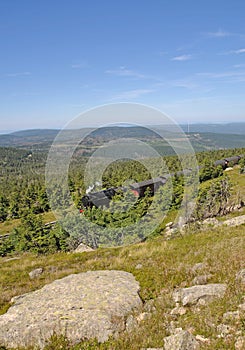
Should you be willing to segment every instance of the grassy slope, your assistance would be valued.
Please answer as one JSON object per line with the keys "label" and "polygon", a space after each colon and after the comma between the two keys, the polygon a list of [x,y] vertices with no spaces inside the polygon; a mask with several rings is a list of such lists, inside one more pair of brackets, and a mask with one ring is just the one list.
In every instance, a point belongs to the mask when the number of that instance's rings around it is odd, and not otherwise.
{"label": "grassy slope", "polygon": [[[222,322],[223,312],[236,310],[239,303],[241,303],[244,292],[241,288],[235,284],[235,276],[239,269],[244,268],[245,244],[245,225],[235,228],[222,227],[202,232],[193,231],[186,236],[169,241],[165,241],[161,236],[143,243],[122,248],[106,249],[100,249],[92,253],[74,254],[61,253],[45,256],[35,256],[31,254],[24,254],[17,260],[9,260],[5,258],[0,258],[0,312],[4,313],[8,307],[11,297],[37,289],[54,280],[70,274],[89,270],[108,269],[124,270],[133,273],[141,286],[141,296],[144,301],[154,298],[156,301],[157,311],[151,318],[142,322],[138,329],[131,333],[122,335],[118,340],[112,340],[104,344],[88,343],[75,347],[74,349],[128,349],[137,350],[144,347],[163,347],[163,337],[168,335],[168,327],[173,318],[169,314],[174,305],[171,296],[173,289],[177,287],[190,286],[193,276],[189,270],[195,263],[202,262],[207,263],[207,268],[199,274],[210,272],[213,276],[210,282],[217,283],[227,283],[229,287],[224,298],[201,308],[199,312],[188,311],[185,315],[178,317],[176,325],[185,329],[192,329],[194,334],[199,334],[212,339],[210,345],[205,344],[204,349],[234,349],[235,333],[227,343],[222,339],[217,338],[216,326]],[[238,167],[227,173],[232,182],[234,194],[239,188],[242,198],[245,198],[245,175],[240,175]],[[47,349],[66,349],[70,347],[64,339],[53,340],[52,346]],[[28,274],[32,269],[43,266],[44,272],[38,279],[30,280]],[[245,334],[244,319],[235,325],[236,330],[240,329]],[[136,269],[136,264],[142,264],[142,269]],[[48,215],[45,220],[49,221],[53,218]]]}
{"label": "grassy slope", "polygon": [[239,166],[235,166],[234,169],[226,173],[229,177],[232,185],[233,191],[233,193],[238,194],[239,194],[241,198],[245,201],[245,174],[239,174],[239,171],[240,167]]}
{"label": "grassy slope", "polygon": [[[92,345],[87,349],[139,349],[143,347],[152,347],[162,346],[164,336],[168,335],[167,328],[172,318],[167,314],[174,305],[171,296],[172,290],[176,287],[191,285],[192,275],[189,270],[195,263],[206,262],[208,267],[204,272],[213,274],[211,282],[220,283],[227,283],[229,287],[224,299],[215,302],[201,308],[199,312],[188,311],[186,315],[179,317],[177,325],[185,329],[192,328],[194,334],[201,334],[206,337],[214,338],[209,347],[205,344],[205,349],[234,349],[235,335],[227,345],[223,340],[216,337],[216,326],[220,323],[224,312],[235,310],[242,299],[242,289],[235,285],[235,273],[244,266],[245,244],[244,226],[236,228],[219,228],[204,232],[200,232],[170,241],[164,241],[161,236],[152,241],[123,248],[109,249],[100,249],[94,252],[79,254],[67,254],[63,253],[38,257],[28,254],[21,256],[19,260],[8,261],[2,258],[0,272],[0,303],[2,312],[5,311],[12,296],[21,294],[39,288],[45,284],[69,274],[90,270],[105,269],[117,269],[132,272],[141,285],[141,297],[145,300],[158,297],[157,302],[157,312],[148,320],[143,322],[138,329],[129,335],[125,334],[117,340],[108,342],[102,345]],[[43,266],[45,270],[39,279],[30,280],[28,274],[32,269]],[[140,263],[143,265],[142,269],[136,269],[136,265]],[[59,347],[54,340],[53,349]],[[241,328],[242,324],[236,326]]]}

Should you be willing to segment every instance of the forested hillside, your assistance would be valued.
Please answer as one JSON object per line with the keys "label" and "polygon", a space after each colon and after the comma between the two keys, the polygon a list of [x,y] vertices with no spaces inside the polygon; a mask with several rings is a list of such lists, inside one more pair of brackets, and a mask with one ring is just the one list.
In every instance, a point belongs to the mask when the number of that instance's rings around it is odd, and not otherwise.
{"label": "forested hillside", "polygon": [[[61,132],[70,138],[72,132],[77,133],[81,133],[81,135],[88,135],[84,139],[79,148],[83,155],[91,155],[94,150],[106,142],[120,138],[135,138],[143,141],[151,145],[162,155],[169,155],[173,154],[173,150],[165,139],[179,138],[179,130],[176,126],[166,125],[164,128],[160,126],[152,126],[147,127],[133,126],[102,127],[94,130],[90,128],[86,128],[79,130],[65,130]],[[223,149],[238,148],[244,147],[244,143],[245,123],[230,123],[232,124],[217,125],[213,124],[207,125],[198,124],[191,126],[181,125],[196,152],[202,151]],[[60,130],[28,130],[20,131],[8,134],[4,134],[0,135],[0,147],[12,147],[31,150],[48,151],[52,143]]]}
{"label": "forested hillside", "polygon": [[[85,232],[78,227],[74,231],[71,237],[58,223],[50,226],[44,223],[56,220],[51,214],[45,184],[45,170],[46,152],[21,150],[12,148],[0,148],[0,161],[1,165],[0,182],[0,234],[7,236],[1,242],[0,248],[2,256],[15,251],[34,251],[40,253],[46,253],[51,251],[72,249],[83,240],[95,247],[103,245],[103,241],[89,242]],[[220,215],[225,212],[225,208],[231,195],[231,188],[228,177],[224,173],[221,167],[214,166],[215,161],[222,158],[245,153],[245,149],[232,149],[197,153],[196,157],[200,166],[199,179],[201,184],[198,196],[197,209],[192,220],[199,220],[206,217]],[[132,193],[128,192],[122,204],[120,195],[116,196],[112,203],[109,211],[93,207],[84,211],[83,215],[93,222],[109,229],[117,228],[119,232],[114,244],[124,244],[132,241],[133,237],[137,240],[142,239],[135,234],[130,232],[130,237],[122,233],[128,225],[136,223],[138,219],[144,216],[152,202],[152,196],[150,192],[138,200],[136,204],[130,210],[122,211],[122,205],[132,200]],[[112,162],[103,175],[103,181],[102,188],[121,187],[127,180],[141,181],[149,179],[151,175],[147,169],[138,162],[130,160]],[[83,180],[84,167],[87,160],[81,153],[76,152],[71,162],[68,180],[71,194],[78,212],[82,205],[81,199],[86,190]],[[176,176],[171,179],[173,190],[171,201],[166,195],[169,190],[168,183],[160,189],[156,195],[161,203],[161,207],[155,209],[169,212],[173,217],[181,204],[184,188],[184,180],[182,175]],[[164,160],[170,173],[174,173],[182,169],[177,156],[165,156]],[[58,201],[63,199],[62,189],[56,188],[55,196]],[[165,226],[163,221],[153,234],[160,234]],[[164,176],[167,169],[157,169],[159,175]],[[156,167],[157,162],[152,162]],[[165,201],[160,200],[166,197]]]}

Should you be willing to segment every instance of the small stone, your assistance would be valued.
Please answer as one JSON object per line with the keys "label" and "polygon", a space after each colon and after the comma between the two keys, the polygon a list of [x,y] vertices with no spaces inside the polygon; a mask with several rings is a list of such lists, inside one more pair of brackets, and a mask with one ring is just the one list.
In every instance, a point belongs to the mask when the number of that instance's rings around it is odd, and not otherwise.
{"label": "small stone", "polygon": [[174,291],[173,296],[173,300],[176,302],[181,302],[183,306],[188,306],[195,305],[198,303],[202,305],[204,305],[208,302],[212,301],[216,298],[220,298],[224,296],[227,286],[224,284],[209,284],[207,285],[198,285],[187,288],[177,289],[179,290]]}
{"label": "small stone", "polygon": [[136,318],[137,322],[139,322],[139,323],[146,320],[148,317],[149,319],[150,313],[144,312],[142,313],[140,313]]}
{"label": "small stone", "polygon": [[186,281],[182,281],[180,284],[180,288],[185,288],[190,284]]}
{"label": "small stone", "polygon": [[187,311],[185,310],[187,309],[182,306],[177,306],[169,313],[172,315],[178,315],[180,316],[186,314]]}
{"label": "small stone", "polygon": [[236,282],[244,286],[245,288],[245,269],[243,269],[239,271],[236,275]]}
{"label": "small stone", "polygon": [[[205,306],[207,303],[207,299],[205,298],[200,298],[197,303],[199,306]],[[200,308],[199,311],[201,311]]]}
{"label": "small stone", "polygon": [[208,275],[201,275],[196,277],[192,280],[192,284],[195,285],[203,285],[207,284],[208,280],[213,276],[210,274],[206,274]]}
{"label": "small stone", "polygon": [[221,324],[217,326],[217,330],[219,333],[218,337],[223,338],[230,334],[233,330],[233,328],[231,326],[223,324]]}
{"label": "small stone", "polygon": [[201,262],[200,263],[196,263],[191,269],[191,271],[194,275],[197,271],[204,270],[202,269],[206,268],[206,264]]}
{"label": "small stone", "polygon": [[238,337],[238,338],[235,343],[235,350],[244,350],[245,348],[245,336],[242,336]]}
{"label": "small stone", "polygon": [[33,270],[29,273],[29,277],[32,279],[34,279],[40,276],[43,272],[43,268],[38,268]]}
{"label": "small stone", "polygon": [[210,339],[204,337],[200,335],[196,335],[196,340],[200,342],[205,344],[209,344],[210,343]]}
{"label": "small stone", "polygon": [[182,330],[175,334],[168,337],[164,338],[164,349],[167,350],[198,350],[199,348],[199,344],[196,340],[189,332]]}
{"label": "small stone", "polygon": [[173,330],[173,334],[177,334],[183,332],[183,328],[179,327],[178,327]]}
{"label": "small stone", "polygon": [[241,304],[237,307],[242,311],[245,311],[245,303]]}
{"label": "small stone", "polygon": [[228,172],[233,170],[233,168],[232,167],[228,167],[223,171]]}
{"label": "small stone", "polygon": [[80,253],[93,251],[95,250],[90,247],[82,243],[80,243],[78,247],[74,250],[74,253]]}
{"label": "small stone", "polygon": [[178,233],[178,229],[174,227],[172,228],[167,227],[165,232],[165,236],[167,240],[173,239]]}
{"label": "small stone", "polygon": [[137,264],[135,267],[135,269],[140,269],[144,266],[141,264]]}
{"label": "small stone", "polygon": [[242,330],[237,330],[239,331],[236,331],[235,335],[237,336],[241,336],[243,334]]}
{"label": "small stone", "polygon": [[240,312],[238,311],[235,311],[231,312],[227,312],[223,314],[223,321],[230,322],[228,321],[239,320],[240,318]]}

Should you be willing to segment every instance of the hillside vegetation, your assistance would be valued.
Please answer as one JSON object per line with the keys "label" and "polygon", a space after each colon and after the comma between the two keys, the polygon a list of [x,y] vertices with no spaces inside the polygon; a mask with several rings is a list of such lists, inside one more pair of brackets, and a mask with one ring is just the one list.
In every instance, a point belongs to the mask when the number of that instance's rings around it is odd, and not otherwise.
{"label": "hillside vegetation", "polygon": [[[106,142],[120,138],[135,138],[150,144],[162,155],[174,155],[173,150],[165,140],[181,136],[175,125],[167,125],[165,126],[152,126],[146,127],[134,126],[116,127],[118,126],[98,128],[97,130],[86,128],[79,130],[66,130],[62,132],[72,141],[72,133],[78,132],[82,135],[88,134],[80,145],[80,150],[85,156],[90,156],[96,148]],[[181,126],[196,152],[210,150],[217,150],[223,148],[227,149],[244,147],[245,123],[231,123],[229,124],[205,124],[183,125]],[[58,134],[60,130],[44,129],[26,130],[0,135],[0,147],[14,147],[23,149],[43,151],[47,152],[55,138]],[[162,138],[160,135],[164,135]]]}
{"label": "hillside vegetation", "polygon": [[[41,153],[34,154],[8,148],[1,149],[2,156],[2,172],[0,176],[0,235],[10,235],[0,242],[0,251],[1,255],[29,250],[41,253],[51,252],[73,248],[81,242],[97,247],[104,244],[103,240],[95,237],[97,241],[91,242],[85,229],[78,223],[72,233],[66,233],[59,223],[54,226],[45,226],[43,224],[55,220],[50,211],[50,204],[46,192],[44,175],[45,165],[45,155]],[[202,219],[206,217],[224,214],[229,203],[231,187],[227,177],[221,167],[214,167],[214,161],[232,155],[245,153],[243,148],[226,151],[222,150],[203,153],[197,153],[196,157],[201,166],[199,177],[201,184],[199,189],[197,209],[192,220]],[[139,199],[134,207],[126,211],[122,211],[121,202],[116,199],[111,203],[113,211],[103,210],[99,208],[88,208],[83,215],[93,222],[108,229],[109,236],[115,234],[109,230],[117,228],[117,237],[113,245],[120,245],[141,240],[145,237],[145,233],[130,232],[128,237],[125,231],[125,227],[130,224],[134,224],[140,217],[144,216],[152,202],[152,198],[150,192],[143,197]],[[103,188],[120,187],[129,179],[136,181],[147,180],[150,176],[149,171],[138,162],[127,160],[110,163],[103,175]],[[156,195],[156,204],[154,210],[162,216],[169,211],[169,215],[173,217],[181,204],[185,183],[182,175],[173,177],[171,181],[161,188]],[[70,165],[69,186],[73,201],[78,211],[82,204],[81,200],[85,192],[83,177],[84,166],[86,159],[79,155],[75,155]],[[176,156],[169,156],[164,159],[169,172],[175,172],[181,170],[181,164]],[[56,202],[66,201],[62,188],[56,186],[53,192],[53,197]],[[158,168],[161,164],[156,160],[152,159],[152,169],[164,176],[166,169]],[[236,204],[241,200],[239,191],[235,191],[230,204]],[[165,226],[165,221],[152,234],[159,234]],[[132,194],[128,193],[125,198],[126,202],[131,200]],[[169,186],[172,186],[172,198],[168,197]],[[208,181],[216,178],[217,180],[210,183]],[[151,226],[151,217],[147,221]],[[205,205],[209,202],[208,209]]]}
{"label": "hillside vegetation", "polygon": [[[184,185],[182,176],[173,178],[173,197],[167,215],[161,223],[144,242],[118,247],[107,248],[102,245],[93,252],[76,253],[72,250],[81,242],[81,231],[67,233],[58,222],[53,226],[44,226],[45,222],[53,221],[54,217],[50,210],[45,190],[44,174],[45,154],[28,152],[4,147],[1,151],[0,198],[0,232],[4,237],[0,241],[0,313],[4,314],[10,306],[12,297],[35,290],[56,279],[75,273],[92,270],[121,270],[131,272],[140,284],[140,296],[145,304],[149,303],[154,306],[152,310],[135,328],[101,344],[94,340],[73,345],[64,337],[54,336],[44,350],[59,349],[110,349],[128,349],[137,350],[149,347],[152,348],[163,347],[163,338],[171,334],[171,329],[180,327],[191,332],[194,336],[199,335],[208,340],[201,344],[201,349],[234,349],[238,336],[245,336],[245,320],[243,311],[240,318],[231,320],[229,336],[220,336],[219,325],[224,324],[223,315],[228,311],[236,311],[244,301],[244,287],[236,281],[236,274],[244,267],[245,245],[244,224],[236,227],[202,225],[203,219],[216,217],[220,222],[227,218],[245,214],[245,210],[242,205],[245,201],[245,188],[244,159],[230,171],[226,172],[219,168],[213,166],[214,161],[231,155],[244,154],[245,149],[221,150],[196,154],[199,163],[202,167],[199,174],[200,184],[197,200],[197,208],[183,230],[175,229],[169,237],[166,226],[170,221],[174,222],[180,206]],[[187,308],[185,314],[177,315],[171,313],[175,306],[172,295],[177,288],[193,286],[193,278],[199,275],[209,275],[209,283],[223,283],[227,285],[225,296],[206,305]],[[103,180],[106,186],[119,186],[129,177],[135,177],[137,181],[145,180],[149,174],[145,168],[129,161],[115,163],[105,171]],[[81,197],[85,192],[81,174],[84,163],[79,161],[80,154],[73,159],[70,169],[69,186],[78,210]],[[107,222],[108,229],[117,227],[120,218],[114,215],[109,216],[99,208],[88,209],[85,215],[98,224]],[[153,198],[150,193],[140,200],[138,207],[124,217],[127,223],[133,221],[137,215],[143,215]],[[170,171],[178,171],[181,167],[176,157],[165,157]],[[43,272],[38,278],[30,279],[29,274],[34,268],[42,268]],[[202,263],[202,268],[196,273],[193,268],[198,263]],[[127,225],[118,228],[127,234]]]}
{"label": "hillside vegetation", "polygon": [[[7,310],[11,297],[34,290],[58,278],[74,273],[91,270],[109,269],[124,270],[132,273],[140,283],[141,288],[140,295],[144,301],[153,299],[157,311],[145,320],[134,330],[121,336],[116,340],[112,340],[102,344],[95,342],[86,343],[71,347],[65,339],[54,338],[51,343],[46,349],[127,349],[137,350],[146,347],[161,347],[163,343],[163,337],[169,335],[169,328],[172,320],[176,326],[185,329],[191,329],[194,335],[198,334],[210,339],[210,343],[204,345],[202,349],[233,349],[237,337],[236,332],[240,331],[244,335],[244,319],[233,321],[234,331],[228,339],[218,338],[217,326],[222,322],[222,315],[227,311],[234,311],[242,301],[244,291],[235,281],[236,274],[244,265],[245,245],[244,226],[235,228],[225,227],[203,231],[192,230],[187,235],[167,241],[161,236],[150,241],[122,248],[99,249],[94,252],[78,254],[71,254],[62,253],[43,256],[36,256],[29,253],[21,256],[16,260],[9,260],[2,257],[0,279],[1,283],[0,296],[1,313]],[[191,272],[192,266],[201,262],[206,264],[201,273],[212,274],[210,282],[217,283],[227,283],[228,289],[223,299],[202,307],[197,310],[190,310],[185,314],[177,318],[169,314],[175,305],[172,299],[172,293],[175,288],[189,286],[195,275]],[[38,279],[30,280],[28,273],[36,267],[44,267],[44,272]]]}

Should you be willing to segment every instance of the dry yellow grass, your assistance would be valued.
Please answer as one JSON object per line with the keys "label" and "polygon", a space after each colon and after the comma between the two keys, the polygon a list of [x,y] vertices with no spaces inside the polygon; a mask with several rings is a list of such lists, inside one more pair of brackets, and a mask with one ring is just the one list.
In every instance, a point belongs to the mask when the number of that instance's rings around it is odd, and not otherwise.
{"label": "dry yellow grass", "polygon": [[[78,254],[70,253],[71,254],[62,253],[46,256],[36,256],[29,254],[21,255],[19,260],[7,261],[6,257],[1,259],[0,276],[0,303],[2,312],[6,311],[11,297],[37,289],[45,284],[69,274],[90,270],[107,269],[116,269],[128,271],[134,274],[141,286],[141,296],[145,301],[152,298],[156,299],[157,311],[149,319],[141,323],[137,329],[130,334],[124,334],[119,339],[110,341],[100,345],[95,342],[85,343],[73,349],[128,349],[137,350],[143,347],[159,347],[163,345],[163,337],[168,335],[168,326],[173,317],[168,314],[174,306],[171,295],[174,288],[182,286],[189,286],[193,277],[189,270],[195,263],[204,262],[208,265],[204,273],[212,273],[211,283],[228,283],[228,290],[224,298],[201,308],[198,313],[191,310],[178,318],[176,325],[185,329],[192,329],[194,334],[199,334],[212,339],[210,346],[205,345],[204,349],[234,349],[235,334],[228,343],[217,337],[216,327],[220,322],[224,312],[235,310],[241,301],[244,291],[235,284],[235,274],[244,266],[245,246],[244,226],[234,228],[223,227],[204,232],[190,233],[183,237],[168,241],[164,241],[162,237],[143,243],[122,248],[100,249],[94,252]],[[44,272],[38,279],[30,280],[28,272],[37,267],[44,267]],[[70,348],[65,340],[60,344],[61,340],[53,339],[52,346],[46,349]],[[136,269],[136,264],[142,264],[142,269]],[[236,326],[242,328],[242,322]]]}

